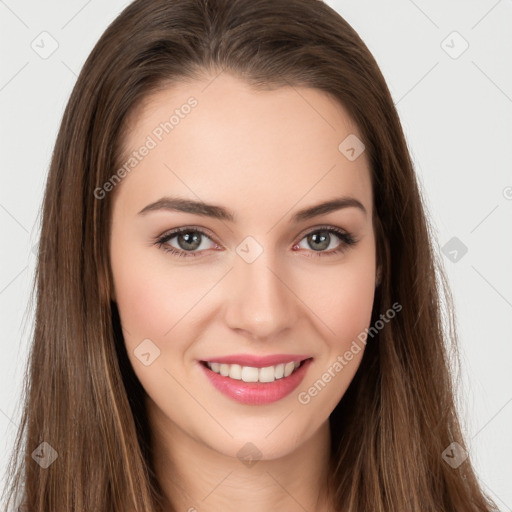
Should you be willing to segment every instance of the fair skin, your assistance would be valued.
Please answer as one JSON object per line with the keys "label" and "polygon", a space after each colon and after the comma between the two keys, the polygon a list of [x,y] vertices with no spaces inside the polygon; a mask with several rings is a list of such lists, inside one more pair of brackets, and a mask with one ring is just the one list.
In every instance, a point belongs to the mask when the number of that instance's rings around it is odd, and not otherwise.
{"label": "fair skin", "polygon": [[[114,284],[113,298],[119,309],[127,352],[136,375],[147,392],[147,411],[152,433],[155,468],[162,488],[176,510],[239,511],[252,512],[268,510],[332,512],[326,487],[331,434],[327,420],[354,377],[363,354],[363,349],[306,405],[298,400],[299,393],[309,389],[370,323],[376,280],[376,258],[370,174],[366,153],[351,162],[337,148],[350,133],[361,137],[345,109],[321,91],[302,87],[283,87],[270,91],[257,91],[225,72],[212,81],[213,77],[173,86],[150,96],[131,119],[124,143],[129,152],[141,147],[155,128],[193,95],[199,102],[116,187],[113,205],[110,252]],[[233,354],[307,354],[313,359],[301,385],[286,397],[268,404],[244,405],[218,391],[205,376],[198,361]],[[224,207],[234,212],[235,222],[192,213],[161,209],[138,213],[149,204],[170,195]],[[354,197],[364,208],[349,206],[293,223],[292,218],[297,211],[340,197]],[[192,249],[178,234],[163,244],[196,257],[177,257],[156,244],[156,240],[173,229],[183,227],[201,229],[199,248]],[[333,233],[324,245],[306,236],[332,226],[352,235],[357,243],[350,245]],[[237,247],[250,235],[264,251],[250,264],[237,253]],[[161,353],[150,365],[144,365],[134,351],[147,338]],[[260,459],[250,466],[236,454],[249,442],[258,449]]]}

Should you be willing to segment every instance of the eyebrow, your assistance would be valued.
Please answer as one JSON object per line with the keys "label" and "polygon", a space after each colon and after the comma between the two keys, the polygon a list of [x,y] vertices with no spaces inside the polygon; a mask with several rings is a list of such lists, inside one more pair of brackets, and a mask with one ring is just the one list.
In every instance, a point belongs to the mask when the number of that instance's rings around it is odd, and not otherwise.
{"label": "eyebrow", "polygon": [[[166,210],[182,212],[194,214],[213,218],[225,221],[236,222],[235,214],[230,210],[221,206],[206,203],[183,198],[166,196],[148,205],[141,210],[137,215],[144,215],[153,211]],[[333,199],[298,211],[292,217],[291,222],[296,223],[313,218],[320,215],[324,215],[337,210],[353,207],[359,209],[367,216],[367,211],[361,202],[355,198],[346,196]]]}

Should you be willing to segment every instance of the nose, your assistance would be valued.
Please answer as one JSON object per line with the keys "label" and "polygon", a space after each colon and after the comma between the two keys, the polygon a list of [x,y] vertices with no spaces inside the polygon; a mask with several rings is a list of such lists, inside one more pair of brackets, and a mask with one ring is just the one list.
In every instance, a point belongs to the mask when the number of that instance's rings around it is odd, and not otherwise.
{"label": "nose", "polygon": [[249,263],[237,255],[235,259],[234,267],[228,280],[226,322],[231,329],[241,331],[251,338],[266,340],[277,336],[283,331],[296,325],[299,317],[300,301],[294,292],[290,273],[285,271],[284,266],[278,264],[270,251],[265,250],[254,262]]}

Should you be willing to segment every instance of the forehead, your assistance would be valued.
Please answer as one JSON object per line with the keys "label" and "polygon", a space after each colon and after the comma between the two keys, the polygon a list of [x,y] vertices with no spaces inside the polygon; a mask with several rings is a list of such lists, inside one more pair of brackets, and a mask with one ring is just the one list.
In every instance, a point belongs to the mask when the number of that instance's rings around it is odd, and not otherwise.
{"label": "forehead", "polygon": [[[136,208],[167,193],[229,205],[235,211],[260,207],[262,216],[271,204],[280,207],[280,211],[300,201],[302,205],[342,195],[356,196],[371,211],[371,189],[370,172],[365,151],[352,162],[338,147],[348,137],[363,138],[344,106],[323,92],[312,88],[286,86],[271,90],[255,90],[243,81],[222,72],[219,76],[172,85],[149,96],[130,116],[123,142],[126,163],[138,151],[137,161],[117,191]],[[139,149],[149,147],[141,157]]]}

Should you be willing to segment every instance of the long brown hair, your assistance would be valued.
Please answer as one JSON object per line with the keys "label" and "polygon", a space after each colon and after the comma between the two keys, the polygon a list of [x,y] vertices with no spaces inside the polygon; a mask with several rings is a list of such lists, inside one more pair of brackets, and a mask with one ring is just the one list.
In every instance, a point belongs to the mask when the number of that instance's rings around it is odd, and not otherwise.
{"label": "long brown hair", "polygon": [[[24,407],[6,489],[9,502],[23,500],[29,512],[110,511],[160,512],[166,502],[152,467],[150,435],[143,403],[144,392],[131,367],[125,351],[117,307],[111,300],[112,279],[108,251],[112,193],[100,198],[93,192],[107,182],[123,162],[123,139],[129,114],[151,93],[180,81],[226,72],[241,78],[255,88],[269,89],[284,86],[307,86],[326,92],[346,107],[361,132],[371,166],[378,260],[382,267],[382,280],[376,291],[372,321],[398,301],[403,310],[368,342],[361,364],[348,389],[330,417],[332,437],[331,480],[336,509],[354,512],[424,512],[429,511],[486,512],[496,507],[480,487],[469,457],[455,469],[445,461],[442,454],[454,441],[465,449],[455,405],[454,365],[459,364],[451,300],[397,112],[383,76],[364,42],[343,18],[321,0],[135,0],[109,26],[84,64],[65,111],[53,154],[43,204],[40,247],[35,282],[37,303],[33,339],[27,369]],[[32,453],[42,444],[47,455],[52,447],[59,457],[47,469],[36,463]]]}

